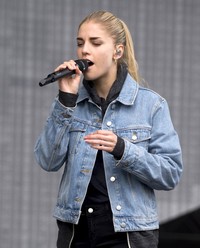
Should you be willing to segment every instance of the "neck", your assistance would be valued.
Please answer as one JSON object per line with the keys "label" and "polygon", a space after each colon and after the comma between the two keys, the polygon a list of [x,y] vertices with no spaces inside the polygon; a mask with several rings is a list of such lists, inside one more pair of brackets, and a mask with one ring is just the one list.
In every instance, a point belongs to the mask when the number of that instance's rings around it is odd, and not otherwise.
{"label": "neck", "polygon": [[93,81],[95,87],[97,92],[98,96],[103,98],[106,99],[113,84],[116,79],[117,73],[117,68],[116,68],[110,72],[109,75],[107,75],[97,80]]}

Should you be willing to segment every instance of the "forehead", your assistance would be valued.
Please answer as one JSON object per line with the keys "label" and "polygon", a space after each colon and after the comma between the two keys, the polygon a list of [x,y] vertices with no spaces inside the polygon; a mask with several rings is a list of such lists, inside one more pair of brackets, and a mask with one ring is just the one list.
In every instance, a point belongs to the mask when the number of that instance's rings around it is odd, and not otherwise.
{"label": "forehead", "polygon": [[87,36],[92,37],[98,37],[102,38],[107,37],[107,38],[111,36],[110,35],[108,31],[107,31],[103,25],[104,24],[97,23],[90,21],[88,22],[86,22],[81,25],[78,31],[78,37],[80,37],[82,38]]}

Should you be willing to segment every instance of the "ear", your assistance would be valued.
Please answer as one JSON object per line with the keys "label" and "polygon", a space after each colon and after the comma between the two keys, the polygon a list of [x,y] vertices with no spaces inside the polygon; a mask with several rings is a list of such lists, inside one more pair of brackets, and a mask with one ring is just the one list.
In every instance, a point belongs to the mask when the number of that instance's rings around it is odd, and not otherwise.
{"label": "ear", "polygon": [[119,45],[117,45],[115,50],[114,57],[115,60],[121,58],[123,55],[124,50],[124,46],[121,44]]}

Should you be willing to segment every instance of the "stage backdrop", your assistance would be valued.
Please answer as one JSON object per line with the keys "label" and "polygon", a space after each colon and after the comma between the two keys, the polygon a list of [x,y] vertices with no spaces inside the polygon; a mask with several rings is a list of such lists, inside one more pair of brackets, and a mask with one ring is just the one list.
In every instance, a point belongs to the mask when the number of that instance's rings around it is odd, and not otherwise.
{"label": "stage backdrop", "polygon": [[141,74],[150,87],[166,98],[169,104],[174,125],[180,137],[183,152],[184,166],[184,172],[180,185],[172,192],[157,192],[160,221],[166,221],[186,213],[200,206],[200,171],[199,167],[200,155],[200,51],[200,0],[194,0],[105,0],[44,0],[1,0],[0,5],[0,248],[55,248],[57,230],[55,221],[52,217],[52,212],[55,202],[60,179],[62,171],[55,173],[44,172],[35,162],[33,154],[34,145],[47,117],[52,101],[57,94],[56,84],[40,88],[38,82],[65,60],[76,57],[76,33],[78,24],[89,12],[100,9],[105,9],[113,12],[127,23],[132,33]]}

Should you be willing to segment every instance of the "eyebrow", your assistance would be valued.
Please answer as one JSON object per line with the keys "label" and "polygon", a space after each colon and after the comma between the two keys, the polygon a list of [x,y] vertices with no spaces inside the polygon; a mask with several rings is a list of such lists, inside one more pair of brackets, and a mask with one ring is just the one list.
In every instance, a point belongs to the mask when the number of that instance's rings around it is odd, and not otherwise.
{"label": "eyebrow", "polygon": [[[101,39],[101,37],[91,37],[90,40],[94,40]],[[80,41],[78,40],[82,41],[84,39],[80,37],[77,37],[77,41]]]}

